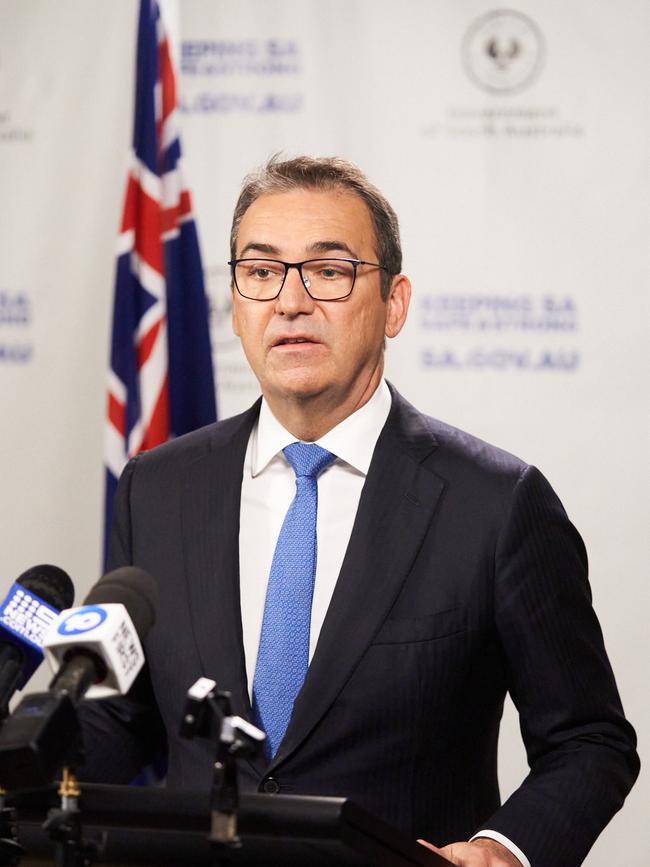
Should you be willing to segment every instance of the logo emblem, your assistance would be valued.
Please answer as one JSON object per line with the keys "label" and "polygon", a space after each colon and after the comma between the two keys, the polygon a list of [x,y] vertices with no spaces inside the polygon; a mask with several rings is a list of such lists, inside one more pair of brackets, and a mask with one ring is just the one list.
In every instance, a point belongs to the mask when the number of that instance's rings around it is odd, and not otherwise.
{"label": "logo emblem", "polygon": [[532,83],[542,67],[544,52],[544,43],[541,33],[535,23],[527,16],[517,11],[509,10],[495,10],[479,18],[471,24],[464,36],[462,50],[464,67],[469,77],[481,88],[492,93],[511,93],[524,89]]}
{"label": "logo emblem", "polygon": [[88,606],[77,611],[71,614],[60,623],[58,629],[58,633],[67,636],[75,635],[87,632],[96,628],[107,618],[107,612],[100,607]]}

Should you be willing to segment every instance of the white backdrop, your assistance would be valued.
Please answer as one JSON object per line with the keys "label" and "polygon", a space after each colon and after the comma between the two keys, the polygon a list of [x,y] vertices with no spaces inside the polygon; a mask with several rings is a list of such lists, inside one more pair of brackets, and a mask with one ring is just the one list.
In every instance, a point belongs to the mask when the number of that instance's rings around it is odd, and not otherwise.
{"label": "white backdrop", "polygon": [[[212,305],[220,414],[226,416],[248,405],[258,392],[229,327],[228,225],[242,175],[274,152],[343,155],[359,163],[391,200],[401,218],[406,269],[415,287],[407,330],[388,347],[388,377],[420,408],[496,443],[543,468],[588,544],[594,598],[628,715],[644,739],[650,730],[647,629],[648,437],[648,175],[647,46],[650,6],[643,0],[521,0],[510,13],[484,0],[329,0],[181,0],[179,12],[183,137]],[[136,1],[0,0],[0,366],[1,572],[7,585],[27,566],[47,560],[71,573],[80,596],[99,574],[104,394],[114,255],[130,142]],[[588,867],[603,867],[612,860],[639,867],[650,861],[647,807],[650,789],[644,777],[587,859]],[[504,795],[522,778],[525,764],[512,711],[508,708],[502,741],[501,781]]]}

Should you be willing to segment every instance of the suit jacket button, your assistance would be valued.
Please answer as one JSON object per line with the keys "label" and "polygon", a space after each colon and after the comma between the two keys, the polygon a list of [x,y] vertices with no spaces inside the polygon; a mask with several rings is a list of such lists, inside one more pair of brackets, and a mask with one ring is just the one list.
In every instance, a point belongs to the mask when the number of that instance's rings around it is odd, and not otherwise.
{"label": "suit jacket button", "polygon": [[263,781],[262,786],[263,792],[270,794],[277,794],[280,790],[280,785],[278,781],[273,777],[269,777]]}

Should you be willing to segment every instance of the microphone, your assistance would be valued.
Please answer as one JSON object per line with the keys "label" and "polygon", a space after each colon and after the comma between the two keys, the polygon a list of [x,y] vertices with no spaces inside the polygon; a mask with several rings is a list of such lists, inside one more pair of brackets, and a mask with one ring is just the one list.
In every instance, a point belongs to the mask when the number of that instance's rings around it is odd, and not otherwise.
{"label": "microphone", "polygon": [[80,726],[75,708],[84,696],[98,698],[127,692],[145,662],[141,642],[155,621],[157,590],[154,579],[143,570],[133,567],[124,567],[106,574],[89,593],[83,606],[62,611],[43,640],[45,653],[55,672],[48,691],[25,696],[0,731],[0,785],[6,788],[29,788],[50,784],[60,766],[81,764],[83,756]]}
{"label": "microphone", "polygon": [[74,589],[71,579],[65,571],[53,565],[44,564],[27,569],[14,583],[0,606],[0,721],[8,716],[8,703],[16,691],[23,688],[43,659],[43,642],[45,634],[56,619],[60,610],[71,606],[74,599]]}
{"label": "microphone", "polygon": [[144,655],[140,641],[149,631],[155,620],[157,589],[154,579],[143,570],[133,567],[123,567],[106,574],[94,587],[85,599],[83,606],[62,612],[56,623],[47,634],[44,641],[45,655],[55,675],[50,685],[50,691],[68,693],[75,705],[84,695],[90,699],[107,697],[126,693],[144,664]]}

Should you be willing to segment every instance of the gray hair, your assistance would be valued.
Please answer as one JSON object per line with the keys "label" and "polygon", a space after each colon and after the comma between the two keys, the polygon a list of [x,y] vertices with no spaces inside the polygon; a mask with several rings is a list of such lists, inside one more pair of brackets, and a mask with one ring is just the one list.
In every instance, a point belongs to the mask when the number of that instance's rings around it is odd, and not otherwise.
{"label": "gray hair", "polygon": [[236,259],[237,238],[241,220],[248,209],[261,195],[301,189],[327,190],[338,189],[346,190],[360,197],[368,207],[375,232],[377,261],[388,270],[381,275],[381,293],[383,300],[387,299],[393,277],[401,272],[402,256],[398,219],[391,205],[383,195],[366,177],[356,165],[341,158],[315,158],[303,155],[283,161],[277,153],[264,166],[245,177],[234,211],[230,237],[231,259]]}

